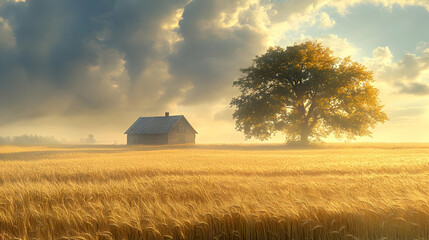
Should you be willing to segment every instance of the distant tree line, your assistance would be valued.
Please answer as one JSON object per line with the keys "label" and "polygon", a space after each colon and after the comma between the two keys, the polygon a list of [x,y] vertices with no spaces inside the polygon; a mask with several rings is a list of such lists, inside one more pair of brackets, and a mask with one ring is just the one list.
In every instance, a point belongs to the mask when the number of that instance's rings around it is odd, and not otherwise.
{"label": "distant tree line", "polygon": [[95,144],[96,142],[94,135],[90,134],[89,133],[88,138],[81,138],[80,141],[82,144]]}
{"label": "distant tree line", "polygon": [[20,136],[12,136],[1,137],[0,135],[0,145],[53,145],[58,144],[61,142],[54,137],[47,136],[29,135],[22,135]]}

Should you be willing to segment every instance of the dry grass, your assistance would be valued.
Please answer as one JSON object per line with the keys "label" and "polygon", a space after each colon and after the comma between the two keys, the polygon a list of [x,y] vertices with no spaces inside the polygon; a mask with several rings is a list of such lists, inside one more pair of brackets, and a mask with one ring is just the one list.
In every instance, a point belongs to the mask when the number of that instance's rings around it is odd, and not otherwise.
{"label": "dry grass", "polygon": [[318,149],[284,149],[280,146],[263,147],[247,146],[208,146],[176,148],[122,147],[34,147],[30,148],[10,147],[0,147],[0,234],[0,238],[45,239],[381,239],[429,239],[429,146],[388,147],[384,146],[376,148],[330,146]]}

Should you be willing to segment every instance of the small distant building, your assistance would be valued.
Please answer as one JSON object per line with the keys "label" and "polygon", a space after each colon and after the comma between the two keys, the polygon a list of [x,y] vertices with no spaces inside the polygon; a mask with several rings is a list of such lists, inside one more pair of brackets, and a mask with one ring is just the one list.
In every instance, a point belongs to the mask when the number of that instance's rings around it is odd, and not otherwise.
{"label": "small distant building", "polygon": [[180,144],[195,143],[196,131],[190,124],[183,115],[170,116],[166,111],[165,116],[149,117],[140,117],[133,123],[125,133],[127,136],[127,145],[138,145],[136,144],[153,145]]}

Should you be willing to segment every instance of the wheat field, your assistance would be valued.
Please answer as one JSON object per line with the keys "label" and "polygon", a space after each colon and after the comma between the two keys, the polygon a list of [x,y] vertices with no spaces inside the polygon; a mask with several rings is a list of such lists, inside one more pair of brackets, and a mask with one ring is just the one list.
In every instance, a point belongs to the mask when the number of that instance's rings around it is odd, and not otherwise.
{"label": "wheat field", "polygon": [[114,146],[0,147],[0,238],[5,239],[347,239],[429,239],[429,144],[388,144],[368,145],[331,145],[314,149],[287,149],[280,145],[254,146],[243,145],[229,146],[136,147]]}

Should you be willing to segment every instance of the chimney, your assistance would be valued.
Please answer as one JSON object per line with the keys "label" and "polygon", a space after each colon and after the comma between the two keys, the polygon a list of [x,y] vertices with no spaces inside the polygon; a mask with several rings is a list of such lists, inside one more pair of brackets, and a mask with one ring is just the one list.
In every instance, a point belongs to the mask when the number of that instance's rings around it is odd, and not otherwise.
{"label": "chimney", "polygon": [[169,117],[169,112],[165,112],[165,117]]}

